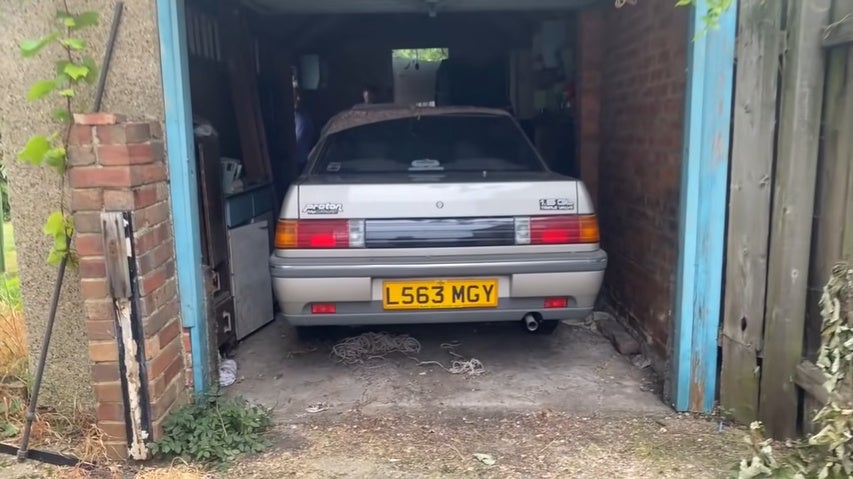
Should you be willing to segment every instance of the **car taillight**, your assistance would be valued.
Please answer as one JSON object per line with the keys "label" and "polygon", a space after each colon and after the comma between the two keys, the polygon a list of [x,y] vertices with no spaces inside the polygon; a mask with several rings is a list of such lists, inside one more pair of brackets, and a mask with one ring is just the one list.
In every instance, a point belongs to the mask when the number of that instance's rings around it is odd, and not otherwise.
{"label": "car taillight", "polygon": [[555,215],[551,216],[515,218],[515,228],[516,244],[542,245],[557,244],[587,244],[599,242],[599,232],[597,219],[595,215]]}
{"label": "car taillight", "polygon": [[360,220],[279,220],[276,228],[275,243],[276,249],[328,249],[359,248],[364,247],[364,222]]}
{"label": "car taillight", "polygon": [[312,314],[336,314],[336,304],[325,304],[313,303],[311,307]]}
{"label": "car taillight", "polygon": [[546,298],[544,302],[544,307],[547,309],[564,308],[568,308],[568,298],[562,297],[558,297],[556,298]]}

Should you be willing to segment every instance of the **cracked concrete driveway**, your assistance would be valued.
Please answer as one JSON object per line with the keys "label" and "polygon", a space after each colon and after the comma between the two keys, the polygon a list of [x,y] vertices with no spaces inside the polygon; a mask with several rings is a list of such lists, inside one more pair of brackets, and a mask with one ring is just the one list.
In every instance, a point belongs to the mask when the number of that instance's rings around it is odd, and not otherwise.
{"label": "cracked concrete driveway", "polygon": [[[337,330],[317,341],[298,341],[291,329],[277,321],[247,339],[237,350],[238,383],[228,388],[230,392],[273,408],[277,416],[293,420],[304,416],[329,415],[355,410],[365,414],[396,414],[448,412],[505,413],[551,410],[578,416],[637,416],[666,414],[672,412],[655,395],[655,380],[649,372],[634,367],[628,359],[618,354],[607,340],[588,328],[564,324],[551,336],[530,335],[516,323],[436,325]],[[366,331],[384,331],[395,334],[406,333],[420,341],[422,347],[416,358],[393,354],[354,366],[339,363],[330,354],[331,346],[339,340]],[[451,342],[461,343],[453,351],[467,358],[475,358],[482,362],[486,372],[480,376],[452,375],[436,364],[419,365],[418,361],[436,361],[446,366],[454,359],[442,345]]]}

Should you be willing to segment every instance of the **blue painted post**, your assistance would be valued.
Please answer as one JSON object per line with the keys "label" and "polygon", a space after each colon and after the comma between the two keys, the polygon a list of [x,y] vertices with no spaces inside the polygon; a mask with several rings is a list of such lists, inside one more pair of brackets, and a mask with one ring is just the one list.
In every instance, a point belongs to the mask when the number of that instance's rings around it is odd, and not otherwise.
{"label": "blue painted post", "polygon": [[183,326],[189,328],[192,345],[193,379],[195,392],[200,392],[208,385],[208,350],[204,287],[197,187],[197,178],[192,125],[188,67],[188,54],[186,42],[185,0],[157,0],[157,10],[160,41],[162,78],[165,106],[166,141],[170,182],[171,203],[176,253],[176,268]]}
{"label": "blue painted post", "polygon": [[719,27],[701,35],[707,6],[706,0],[698,0],[690,17],[684,144],[682,168],[680,217],[680,245],[675,296],[675,313],[672,358],[672,396],[675,408],[680,411],[709,412],[713,409],[717,384],[718,333],[722,311],[722,302],[731,112],[731,105],[734,86],[733,75],[737,25],[736,21],[737,1],[720,18]]}

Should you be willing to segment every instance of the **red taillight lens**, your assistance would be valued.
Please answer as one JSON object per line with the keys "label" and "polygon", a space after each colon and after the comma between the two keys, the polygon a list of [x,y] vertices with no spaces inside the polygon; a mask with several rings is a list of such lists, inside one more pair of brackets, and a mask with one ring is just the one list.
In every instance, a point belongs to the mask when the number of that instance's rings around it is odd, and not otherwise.
{"label": "red taillight lens", "polygon": [[277,249],[333,249],[350,247],[350,225],[348,220],[280,220],[276,228],[275,245]]}
{"label": "red taillight lens", "polygon": [[336,304],[312,304],[311,309],[312,307],[312,314],[336,314]]}
{"label": "red taillight lens", "polygon": [[564,308],[568,308],[568,298],[546,298],[544,302],[544,308],[549,309]]}
{"label": "red taillight lens", "polygon": [[556,215],[530,218],[530,244],[535,245],[562,244],[595,243],[599,242],[599,234],[597,220],[594,215]]}

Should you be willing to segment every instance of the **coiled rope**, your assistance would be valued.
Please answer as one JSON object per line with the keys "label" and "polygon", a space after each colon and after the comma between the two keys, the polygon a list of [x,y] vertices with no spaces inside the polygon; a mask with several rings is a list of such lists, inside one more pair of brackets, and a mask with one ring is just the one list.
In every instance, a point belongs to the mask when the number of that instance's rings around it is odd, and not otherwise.
{"label": "coiled rope", "polygon": [[422,361],[414,356],[421,352],[421,344],[417,339],[405,334],[395,335],[384,333],[367,332],[357,336],[346,338],[333,345],[331,354],[339,362],[349,365],[362,364],[373,359],[384,359],[388,354],[399,353],[417,362],[419,366],[436,365],[451,374],[462,374],[470,376],[475,376],[485,373],[485,368],[481,361],[475,358],[468,359],[452,350],[461,345],[457,342],[441,344],[441,349],[446,350],[453,358],[449,367],[438,361]]}

